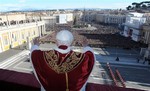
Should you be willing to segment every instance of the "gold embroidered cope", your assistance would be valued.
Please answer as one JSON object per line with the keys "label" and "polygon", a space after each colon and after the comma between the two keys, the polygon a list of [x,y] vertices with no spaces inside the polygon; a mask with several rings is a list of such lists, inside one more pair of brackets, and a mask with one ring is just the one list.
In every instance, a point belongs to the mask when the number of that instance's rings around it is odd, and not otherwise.
{"label": "gold embroidered cope", "polygon": [[59,54],[57,52],[56,54],[54,50],[49,50],[51,51],[46,51],[43,53],[45,60],[49,67],[57,73],[60,74],[60,73],[64,73],[69,72],[76,68],[83,60],[85,55],[82,53],[76,52],[72,52],[70,55],[69,53],[64,57],[62,59],[60,63],[58,65],[59,60],[60,62],[59,58]]}

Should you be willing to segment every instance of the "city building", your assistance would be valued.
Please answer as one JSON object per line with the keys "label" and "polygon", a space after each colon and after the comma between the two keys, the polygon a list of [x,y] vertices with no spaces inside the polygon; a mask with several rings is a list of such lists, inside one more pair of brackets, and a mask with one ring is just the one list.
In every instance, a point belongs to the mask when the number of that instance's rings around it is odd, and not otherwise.
{"label": "city building", "polygon": [[83,16],[83,12],[81,11],[74,11],[73,14],[73,16],[76,22],[76,24],[79,24],[80,23]]}
{"label": "city building", "polygon": [[131,37],[132,40],[136,41],[140,41],[141,40],[142,30],[142,26],[146,21],[146,17],[145,19],[144,14],[135,12],[131,12],[133,13],[129,13],[126,17],[125,28],[124,26],[123,36],[127,37]]}
{"label": "city building", "polygon": [[45,23],[45,27],[46,31],[48,31],[52,30],[53,27],[56,23],[56,17],[52,16],[42,16],[41,18]]}
{"label": "city building", "polygon": [[150,42],[150,33],[149,28],[150,30],[150,25],[145,25],[144,23],[143,28],[141,41],[142,42],[146,44],[149,44]]}
{"label": "city building", "polygon": [[69,22],[73,21],[73,14],[71,13],[62,13],[64,14],[61,13],[59,14],[54,14],[53,16],[57,17],[56,18],[56,23],[59,24],[65,24]]}
{"label": "city building", "polygon": [[150,42],[150,30],[149,32],[150,26],[150,13],[147,13],[143,16],[146,17],[146,23],[142,25],[142,37],[141,42],[146,43],[144,44],[149,44]]}
{"label": "city building", "polygon": [[26,22],[26,15],[24,14],[2,14],[4,15],[0,15],[0,24],[1,26],[5,25],[9,25],[7,26],[15,24],[24,23]]}
{"label": "city building", "polygon": [[87,14],[83,15],[84,19],[83,17],[83,21],[90,22],[92,22],[96,20],[95,17],[96,19],[96,14],[94,13],[90,13],[92,14]]}
{"label": "city building", "polygon": [[120,24],[125,23],[125,19],[127,17],[125,15],[121,15],[107,14],[97,14],[96,17],[96,22],[100,23],[113,24]]}
{"label": "city building", "polygon": [[2,52],[11,49],[9,48],[13,48],[32,40],[34,37],[41,36],[44,34],[45,34],[45,22],[40,20],[28,21],[27,19],[26,21],[25,14],[17,15],[19,14],[14,14],[12,15],[4,15],[0,17],[2,20],[0,22],[1,26],[0,24],[0,52]]}

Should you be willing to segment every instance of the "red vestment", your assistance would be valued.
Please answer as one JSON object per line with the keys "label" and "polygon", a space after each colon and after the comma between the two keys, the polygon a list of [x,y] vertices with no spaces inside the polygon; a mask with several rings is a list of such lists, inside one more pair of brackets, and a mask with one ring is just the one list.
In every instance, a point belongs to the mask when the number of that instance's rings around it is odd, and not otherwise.
{"label": "red vestment", "polygon": [[68,87],[69,91],[79,91],[83,86],[87,80],[93,68],[94,62],[94,56],[92,52],[90,51],[88,51],[84,53],[80,53],[72,51],[68,52],[70,53],[63,54],[55,50],[45,51],[38,50],[34,50],[32,53],[31,57],[34,69],[35,69],[37,76],[40,82],[46,91],[66,91],[66,90]]}

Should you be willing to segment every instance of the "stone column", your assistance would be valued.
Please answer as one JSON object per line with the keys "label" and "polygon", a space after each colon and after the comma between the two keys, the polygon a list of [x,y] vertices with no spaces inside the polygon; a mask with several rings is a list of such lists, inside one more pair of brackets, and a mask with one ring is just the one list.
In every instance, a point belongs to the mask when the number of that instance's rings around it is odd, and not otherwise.
{"label": "stone column", "polygon": [[41,37],[41,27],[37,26],[38,34],[39,32],[39,37]]}
{"label": "stone column", "polygon": [[20,24],[19,23],[19,21],[16,21],[16,25]]}
{"label": "stone column", "polygon": [[2,45],[2,41],[3,43],[1,36],[0,37],[0,53],[3,51],[2,48],[3,50]]}
{"label": "stone column", "polygon": [[148,50],[150,50],[150,42],[148,45]]}
{"label": "stone column", "polygon": [[32,45],[30,40],[28,36],[27,38],[27,43],[26,47],[29,51],[30,50]]}
{"label": "stone column", "polygon": [[43,33],[46,34],[45,27],[45,23],[43,26]]}

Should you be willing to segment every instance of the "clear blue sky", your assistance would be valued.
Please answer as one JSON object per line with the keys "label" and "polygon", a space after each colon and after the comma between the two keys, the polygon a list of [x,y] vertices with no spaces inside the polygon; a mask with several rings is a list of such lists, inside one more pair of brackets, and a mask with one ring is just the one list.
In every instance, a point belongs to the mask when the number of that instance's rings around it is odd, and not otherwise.
{"label": "clear blue sky", "polygon": [[144,0],[133,0],[135,1],[131,0],[0,0],[0,11],[16,10],[29,9],[57,9],[74,8],[100,8],[105,9],[103,8],[108,9],[117,9],[121,8],[124,9],[129,5],[131,5],[131,3],[136,2],[140,2]]}

